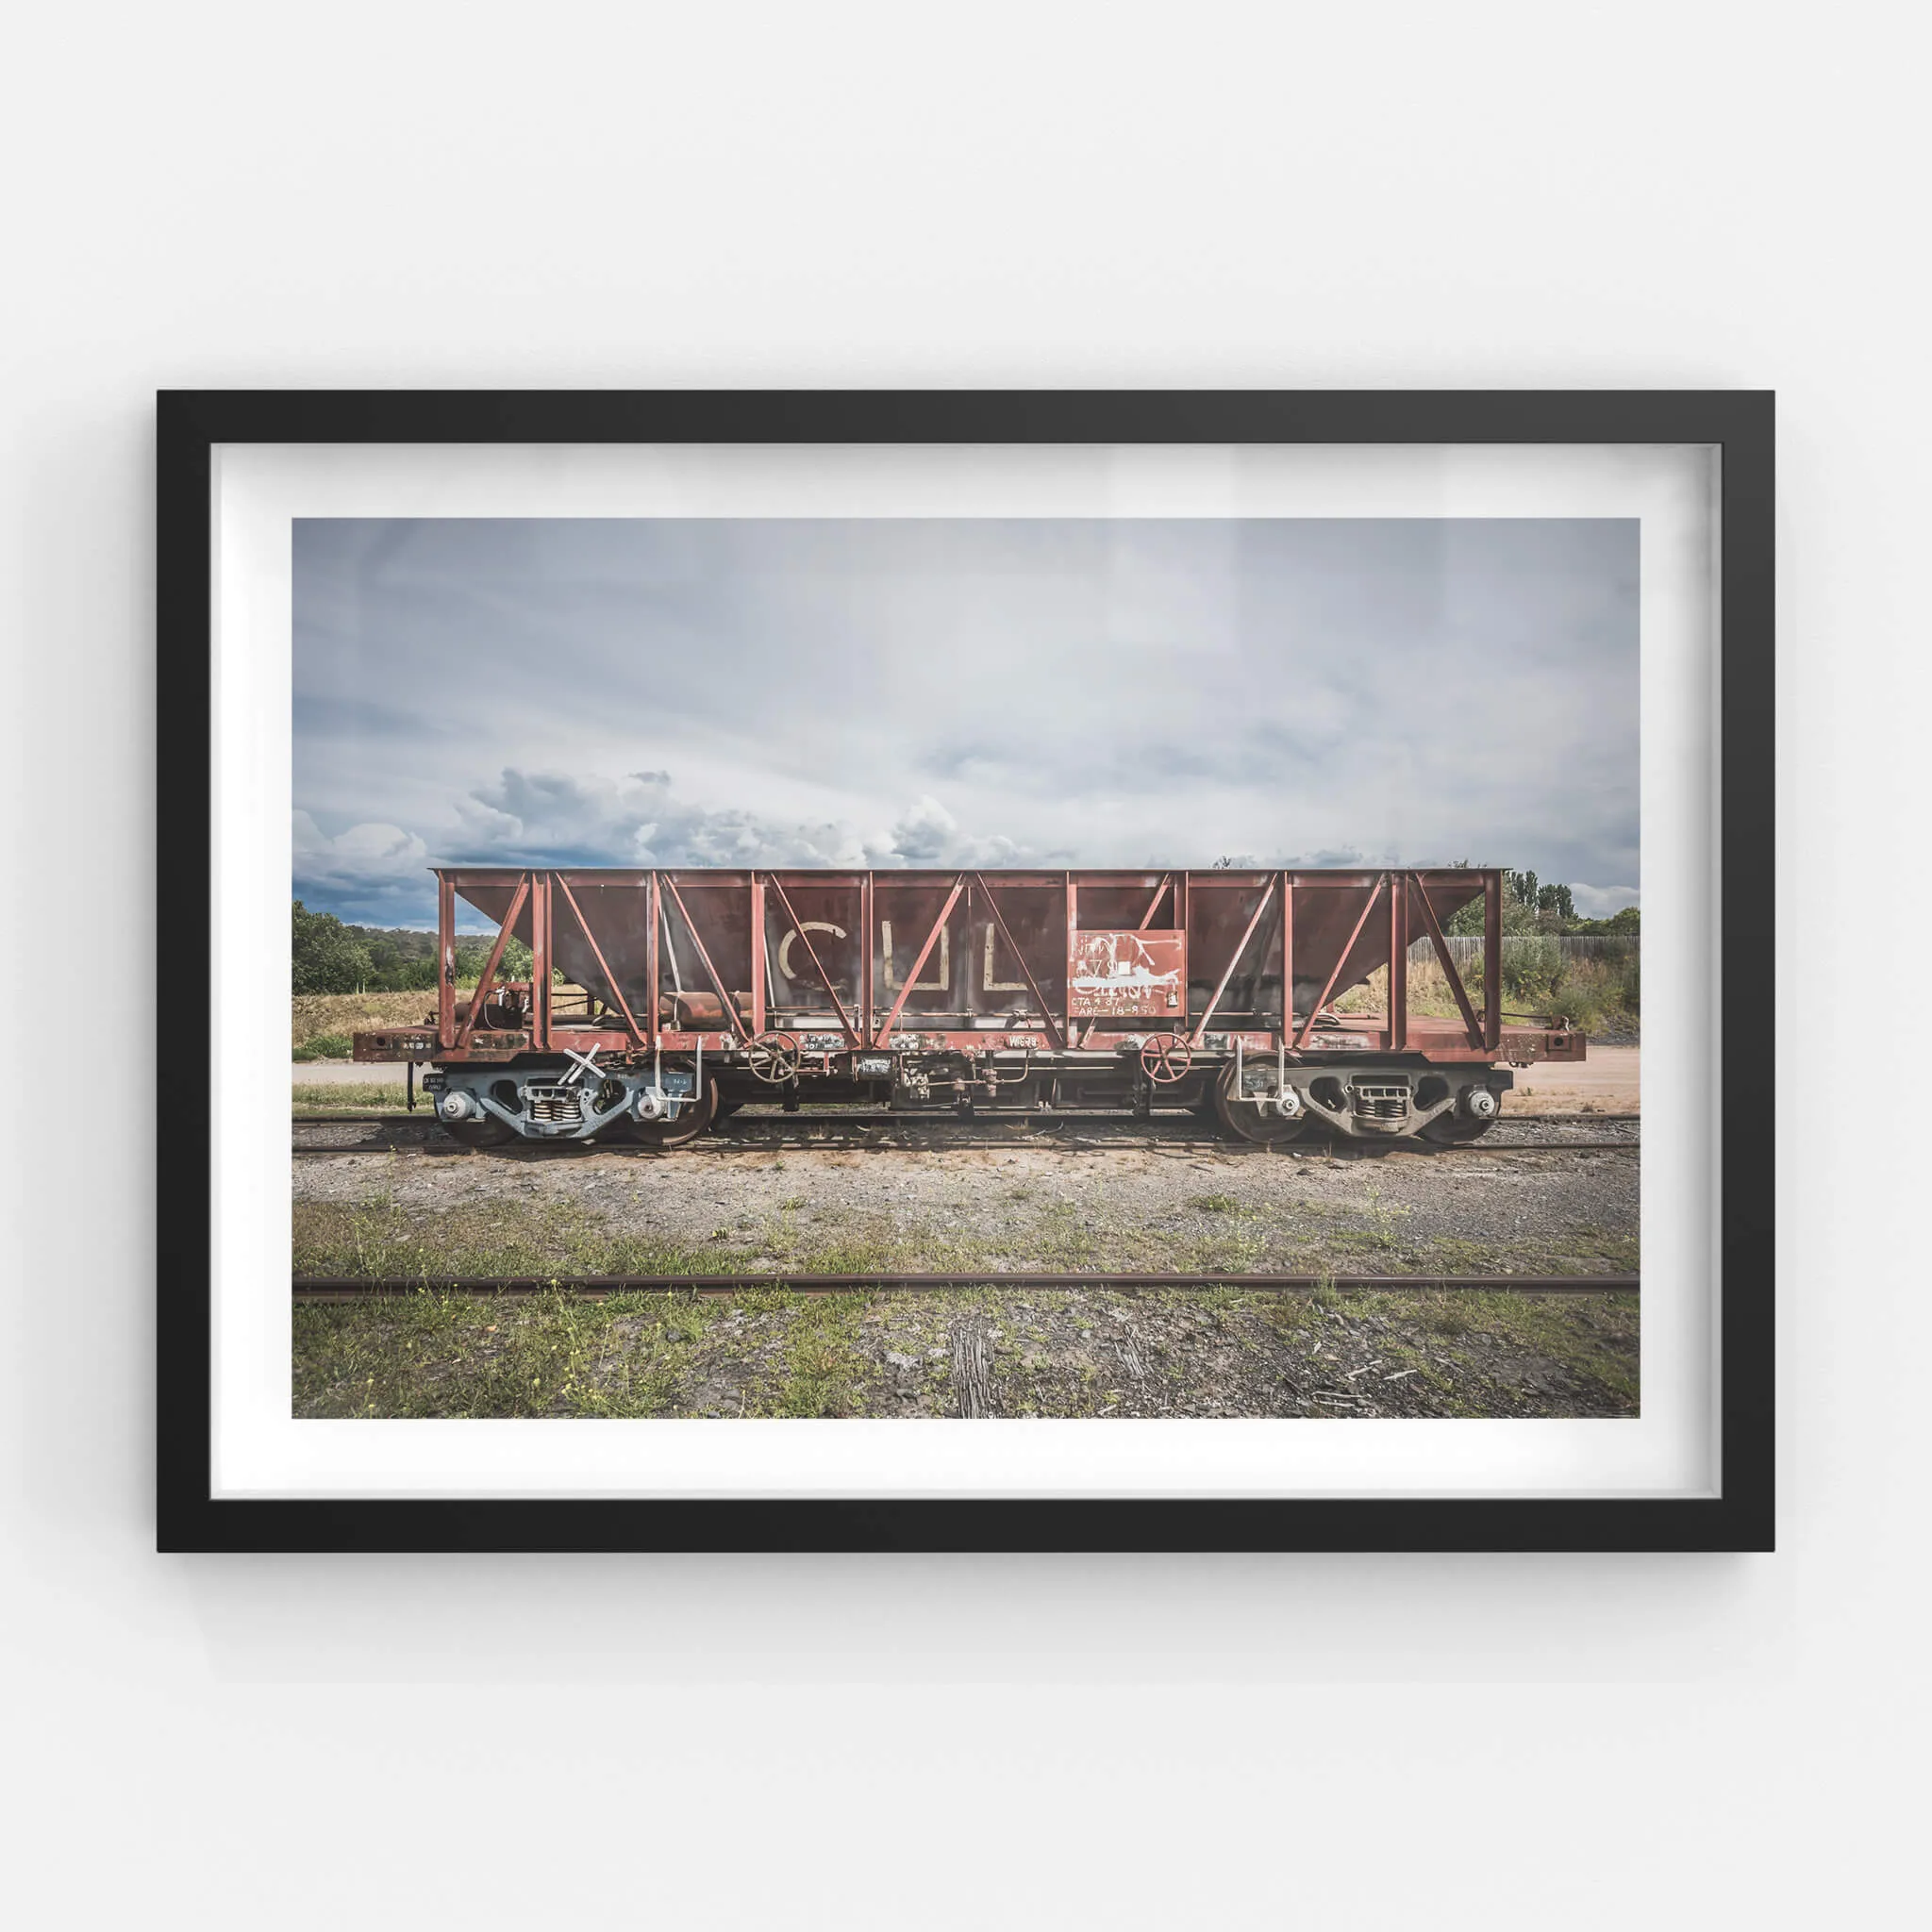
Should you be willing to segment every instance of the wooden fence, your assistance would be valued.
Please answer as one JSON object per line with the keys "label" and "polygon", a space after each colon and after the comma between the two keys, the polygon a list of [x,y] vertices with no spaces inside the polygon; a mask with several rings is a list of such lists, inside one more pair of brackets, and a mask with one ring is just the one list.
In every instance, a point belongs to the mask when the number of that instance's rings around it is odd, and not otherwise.
{"label": "wooden fence", "polygon": [[[1545,949],[1555,945],[1562,961],[1583,958],[1623,961],[1640,958],[1641,936],[1614,934],[1558,935],[1521,934],[1503,937],[1505,963],[1534,947],[1540,957],[1547,957]],[[1484,941],[1474,936],[1449,936],[1446,944],[1458,972],[1480,965]],[[1411,943],[1408,956],[1412,965],[1434,961],[1436,955],[1432,942],[1425,937]]]}

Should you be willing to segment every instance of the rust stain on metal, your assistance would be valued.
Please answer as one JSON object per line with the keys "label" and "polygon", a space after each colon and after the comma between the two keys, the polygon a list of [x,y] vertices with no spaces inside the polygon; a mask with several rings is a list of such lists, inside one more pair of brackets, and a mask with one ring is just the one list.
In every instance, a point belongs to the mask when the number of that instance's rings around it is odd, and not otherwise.
{"label": "rust stain on metal", "polygon": [[1071,937],[1068,973],[1070,1015],[1076,1018],[1172,1017],[1182,1012],[1186,985],[1186,935],[1178,930],[1105,929],[1074,932]]}

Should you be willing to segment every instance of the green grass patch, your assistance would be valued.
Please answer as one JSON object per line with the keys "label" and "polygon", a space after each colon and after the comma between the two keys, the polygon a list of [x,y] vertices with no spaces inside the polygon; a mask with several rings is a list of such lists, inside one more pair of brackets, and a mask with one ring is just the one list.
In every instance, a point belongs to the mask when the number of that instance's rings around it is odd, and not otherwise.
{"label": "green grass patch", "polygon": [[348,1059],[353,1052],[353,1041],[350,1036],[338,1033],[325,1033],[313,1036],[291,1049],[291,1059],[299,1063],[323,1059]]}
{"label": "green grass patch", "polygon": [[664,1413],[683,1399],[691,1364],[716,1318],[716,1307],[689,1298],[630,1296],[594,1303],[558,1293],[515,1302],[425,1291],[364,1306],[297,1307],[294,1311],[292,1407],[297,1416],[467,1417],[647,1416]]}
{"label": "green grass patch", "polygon": [[431,1212],[406,1212],[385,1194],[359,1204],[298,1201],[293,1209],[293,1269],[299,1276],[412,1276],[429,1284],[467,1276],[672,1275],[735,1272],[741,1260],[709,1243],[689,1243],[612,1229],[602,1219],[558,1204],[541,1207],[492,1199]]}
{"label": "green grass patch", "polygon": [[[577,1419],[690,1416],[814,1418],[951,1411],[949,1333],[969,1315],[994,1325],[994,1390],[1002,1414],[1102,1417],[1151,1387],[1222,1401],[1234,1381],[1253,1391],[1277,1385],[1283,1368],[1303,1385],[1336,1374],[1337,1356],[1410,1371],[1406,1389],[1428,1391],[1426,1412],[1448,1416],[1522,1414],[1565,1386],[1599,1412],[1636,1412],[1639,1304],[1634,1293],[1563,1299],[1492,1292],[1263,1291],[1180,1288],[1133,1296],[1126,1326],[1108,1293],[1034,1289],[1008,1282],[931,1295],[876,1291],[817,1296],[777,1288],[735,1290],[727,1296],[642,1293],[589,1302],[554,1292],[515,1301],[425,1290],[362,1305],[295,1307],[292,1407],[297,1416]],[[1134,1378],[1121,1345],[1130,1332],[1143,1373]],[[917,1365],[887,1369],[888,1349]]]}
{"label": "green grass patch", "polygon": [[582,1205],[495,1198],[438,1209],[405,1210],[385,1194],[358,1204],[302,1200],[294,1208],[294,1267],[299,1274],[408,1275],[431,1283],[472,1274],[710,1274],[770,1272],[802,1274],[976,1274],[996,1277],[1033,1272],[1152,1271],[1196,1276],[1239,1274],[1592,1274],[1637,1272],[1639,1239],[1594,1228],[1484,1241],[1412,1236],[1406,1211],[1375,1200],[1322,1213],[1296,1200],[1211,1211],[1204,1221],[1126,1225],[1108,1217],[1105,1199],[1044,1203],[1023,1224],[962,1226],[900,1219],[889,1212],[823,1216],[784,1202],[760,1217],[745,1215],[680,1236],[625,1229]]}
{"label": "green grass patch", "polygon": [[[345,1082],[341,1083],[296,1083],[291,1086],[291,1108],[296,1111],[383,1111],[407,1112],[407,1091],[401,1084]],[[426,1103],[419,1093],[417,1110],[426,1114]]]}
{"label": "green grass patch", "polygon": [[860,1293],[791,1297],[791,1316],[786,1331],[781,1378],[770,1398],[768,1413],[790,1418],[837,1418],[863,1413],[866,1388],[874,1378],[871,1363],[858,1351],[862,1317],[871,1298]]}

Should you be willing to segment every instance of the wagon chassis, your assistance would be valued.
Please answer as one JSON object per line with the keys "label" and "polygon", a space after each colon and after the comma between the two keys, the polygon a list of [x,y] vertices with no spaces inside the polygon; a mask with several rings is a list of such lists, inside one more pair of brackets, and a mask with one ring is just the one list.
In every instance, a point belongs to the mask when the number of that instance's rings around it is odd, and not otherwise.
{"label": "wagon chassis", "polygon": [[[1043,1111],[1099,1104],[1145,1116],[1156,1107],[1198,1107],[1243,1140],[1277,1142],[1316,1128],[1357,1139],[1473,1140],[1496,1119],[1515,1065],[1584,1058],[1585,1039],[1560,1020],[1506,1025],[1499,974],[1484,973],[1478,1008],[1455,962],[1443,928],[1455,910],[1482,899],[1485,960],[1500,958],[1503,874],[1490,869],[901,872],[774,870],[440,868],[437,1009],[420,1026],[358,1033],[355,1058],[429,1063],[424,1083],[444,1125],[469,1142],[603,1138],[677,1145],[748,1100],[865,1104],[902,1112]],[[1456,1004],[1451,1020],[1410,1014],[1406,960],[1417,938],[1425,938]],[[495,923],[478,984],[464,1001],[456,985],[458,898]],[[1382,1013],[1343,1015],[1331,1003],[1393,959]],[[895,971],[893,921],[922,936],[906,971]],[[512,937],[530,948],[528,978],[508,977],[504,962]]]}

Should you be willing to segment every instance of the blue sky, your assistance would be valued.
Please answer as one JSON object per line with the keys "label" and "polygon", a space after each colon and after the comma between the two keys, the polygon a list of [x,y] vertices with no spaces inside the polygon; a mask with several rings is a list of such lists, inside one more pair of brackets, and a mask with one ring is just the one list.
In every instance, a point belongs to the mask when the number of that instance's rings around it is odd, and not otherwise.
{"label": "blue sky", "polygon": [[294,892],[312,907],[380,925],[432,924],[434,862],[922,865],[1445,862],[1506,863],[1574,885],[1580,909],[1602,914],[1638,899],[1638,524],[1623,520],[301,520],[294,532]]}

